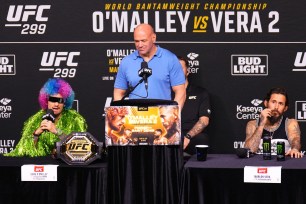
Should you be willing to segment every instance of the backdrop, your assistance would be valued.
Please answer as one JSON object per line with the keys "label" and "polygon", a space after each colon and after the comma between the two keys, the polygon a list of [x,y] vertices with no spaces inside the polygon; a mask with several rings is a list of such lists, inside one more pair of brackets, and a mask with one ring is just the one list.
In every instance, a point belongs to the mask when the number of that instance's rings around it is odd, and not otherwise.
{"label": "backdrop", "polygon": [[235,148],[243,146],[245,135],[245,127],[248,120],[257,118],[263,107],[262,101],[266,93],[272,87],[280,85],[288,89],[290,101],[290,107],[286,115],[299,120],[302,133],[303,150],[306,142],[303,138],[306,128],[306,97],[305,86],[306,66],[305,29],[306,15],[305,10],[306,2],[301,0],[265,1],[195,1],[191,3],[187,1],[106,1],[98,0],[84,1],[78,0],[52,1],[42,0],[14,1],[2,0],[0,7],[0,123],[1,130],[0,141],[0,153],[8,152],[18,143],[23,123],[27,118],[39,110],[37,97],[40,89],[47,79],[53,77],[62,77],[71,84],[76,93],[76,102],[74,106],[87,120],[89,127],[89,132],[102,142],[104,138],[104,108],[112,99],[113,84],[120,61],[125,56],[134,51],[133,30],[138,23],[151,23],[157,34],[157,44],[187,58],[189,62],[192,82],[209,90],[211,96],[212,114],[209,131],[212,153],[233,153]]}

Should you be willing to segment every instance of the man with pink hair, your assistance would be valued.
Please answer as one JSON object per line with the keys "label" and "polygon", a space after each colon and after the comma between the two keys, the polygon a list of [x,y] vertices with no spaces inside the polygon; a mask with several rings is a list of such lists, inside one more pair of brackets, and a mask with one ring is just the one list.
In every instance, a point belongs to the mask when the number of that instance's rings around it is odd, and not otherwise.
{"label": "man with pink hair", "polygon": [[4,155],[5,156],[13,156],[17,157],[26,156],[33,157],[50,155],[54,148],[54,144],[67,135],[74,131],[77,132],[85,132],[87,128],[87,124],[84,118],[77,112],[71,109],[74,99],[74,92],[69,84],[65,80],[58,78],[52,78],[47,81],[41,89],[39,95],[39,102],[41,109],[27,120],[24,124],[22,132],[22,137],[14,150]]}

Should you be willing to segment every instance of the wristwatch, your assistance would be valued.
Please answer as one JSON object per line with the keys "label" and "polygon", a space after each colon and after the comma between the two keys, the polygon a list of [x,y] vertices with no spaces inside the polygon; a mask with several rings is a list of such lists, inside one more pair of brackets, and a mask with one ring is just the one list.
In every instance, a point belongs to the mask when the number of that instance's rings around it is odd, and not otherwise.
{"label": "wristwatch", "polygon": [[35,134],[35,130],[32,135],[33,135],[34,139],[37,140],[40,135],[39,134]]}
{"label": "wristwatch", "polygon": [[188,133],[184,136],[184,137],[190,140],[192,139],[191,135]]}

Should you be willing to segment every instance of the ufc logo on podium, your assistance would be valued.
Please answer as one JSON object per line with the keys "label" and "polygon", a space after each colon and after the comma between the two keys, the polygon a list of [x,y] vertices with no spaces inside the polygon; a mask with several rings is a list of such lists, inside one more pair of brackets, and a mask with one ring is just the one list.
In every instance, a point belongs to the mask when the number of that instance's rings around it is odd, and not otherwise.
{"label": "ufc logo on podium", "polygon": [[37,22],[44,22],[48,21],[48,17],[44,17],[43,14],[44,10],[52,8],[51,7],[51,5],[18,5],[16,9],[16,5],[10,5],[8,12],[7,19],[8,22],[18,22],[22,21],[23,22],[27,22],[31,16],[33,16]]}

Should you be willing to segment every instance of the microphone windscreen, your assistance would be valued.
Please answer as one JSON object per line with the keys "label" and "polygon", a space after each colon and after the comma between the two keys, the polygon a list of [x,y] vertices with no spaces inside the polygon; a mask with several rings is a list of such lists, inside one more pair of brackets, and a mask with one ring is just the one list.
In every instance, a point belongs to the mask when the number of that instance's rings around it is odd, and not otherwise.
{"label": "microphone windscreen", "polygon": [[46,114],[42,116],[42,120],[46,120],[45,119],[53,122],[53,124],[55,120],[55,116],[54,113],[52,109],[47,109]]}
{"label": "microphone windscreen", "polygon": [[146,61],[142,61],[144,62],[141,62],[141,68],[147,68],[148,67],[148,63]]}
{"label": "microphone windscreen", "polygon": [[249,158],[249,154],[250,150],[247,148],[237,148],[236,151],[237,156],[240,158]]}
{"label": "microphone windscreen", "polygon": [[46,114],[49,114],[54,115],[54,111],[51,109],[47,109]]}

